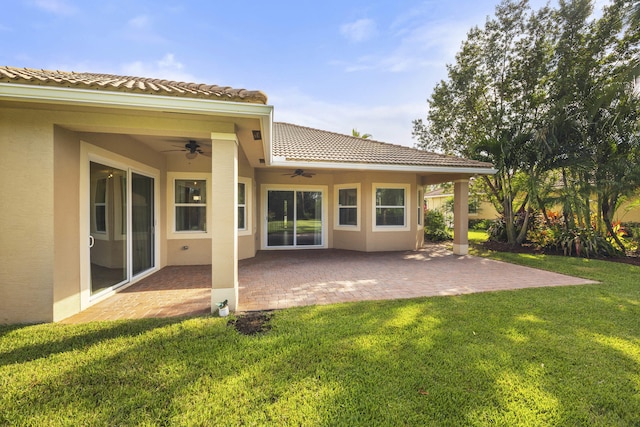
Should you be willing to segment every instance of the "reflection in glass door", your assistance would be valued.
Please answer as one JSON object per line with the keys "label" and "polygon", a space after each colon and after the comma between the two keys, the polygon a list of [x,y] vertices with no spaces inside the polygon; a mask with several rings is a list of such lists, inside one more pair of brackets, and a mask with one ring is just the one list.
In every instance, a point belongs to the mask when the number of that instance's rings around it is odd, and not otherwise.
{"label": "reflection in glass door", "polygon": [[90,294],[94,295],[108,289],[113,289],[130,281],[133,277],[155,267],[155,241],[154,178],[95,162],[90,162],[90,267],[91,275]]}
{"label": "reflection in glass door", "polygon": [[267,247],[289,246],[293,247],[302,246],[322,246],[322,192],[316,191],[274,190],[267,190]]}
{"label": "reflection in glass door", "polygon": [[315,191],[296,191],[296,246],[313,246],[322,245],[322,196],[321,192]]}
{"label": "reflection in glass door", "polygon": [[123,170],[98,163],[90,162],[90,183],[91,223],[90,227],[92,245],[90,251],[91,273],[91,294],[125,283],[128,277],[126,228],[127,220],[127,172]]}
{"label": "reflection in glass door", "polygon": [[132,191],[132,201],[131,199],[132,209],[131,215],[132,221],[132,276],[136,275],[154,267],[154,179],[137,173],[132,173],[131,183]]}

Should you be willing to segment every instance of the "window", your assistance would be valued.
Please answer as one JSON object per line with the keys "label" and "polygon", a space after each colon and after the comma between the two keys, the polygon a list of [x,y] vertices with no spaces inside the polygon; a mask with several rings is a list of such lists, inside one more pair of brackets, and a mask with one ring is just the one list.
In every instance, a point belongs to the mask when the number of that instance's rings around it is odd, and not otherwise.
{"label": "window", "polygon": [[408,197],[410,186],[402,184],[373,184],[373,192],[375,199],[373,216],[375,217],[373,231],[390,231],[409,230],[408,218],[409,212],[409,199]]}
{"label": "window", "polygon": [[422,225],[423,218],[422,207],[423,200],[422,191],[418,189],[417,196],[417,212],[418,226]]}
{"label": "window", "polygon": [[206,232],[206,180],[197,180],[175,179],[175,232]]}
{"label": "window", "polygon": [[106,233],[106,196],[107,178],[101,178],[96,181],[96,187],[94,203],[95,214],[95,231],[99,233]]}
{"label": "window", "polygon": [[335,198],[335,229],[341,230],[360,231],[360,223],[359,219],[360,215],[360,184],[342,184],[334,186]]}
{"label": "window", "polygon": [[238,208],[237,206],[238,211],[238,230],[246,230],[246,184],[242,182],[238,182]]}
{"label": "window", "polygon": [[251,235],[253,231],[251,214],[252,204],[252,189],[253,183],[252,178],[238,177],[237,211],[237,220],[238,224],[237,227],[239,236],[246,235]]}

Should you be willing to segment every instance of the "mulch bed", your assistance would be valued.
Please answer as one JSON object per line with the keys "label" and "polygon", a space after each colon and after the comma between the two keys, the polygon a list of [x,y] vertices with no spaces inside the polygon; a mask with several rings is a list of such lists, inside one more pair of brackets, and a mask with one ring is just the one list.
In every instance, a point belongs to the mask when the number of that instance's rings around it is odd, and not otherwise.
{"label": "mulch bed", "polygon": [[271,328],[269,322],[272,316],[271,312],[259,311],[261,312],[250,312],[243,314],[237,315],[235,319],[228,320],[227,326],[233,326],[240,333],[246,335],[254,335],[268,332]]}
{"label": "mulch bed", "polygon": [[[533,245],[524,244],[520,246],[513,247],[507,243],[503,242],[488,241],[481,244],[483,248],[489,250],[501,252],[523,253],[534,254],[563,255],[561,252],[556,251],[542,250],[533,246]],[[595,257],[595,259],[628,264],[640,266],[640,254],[630,254],[626,256],[610,257]]]}

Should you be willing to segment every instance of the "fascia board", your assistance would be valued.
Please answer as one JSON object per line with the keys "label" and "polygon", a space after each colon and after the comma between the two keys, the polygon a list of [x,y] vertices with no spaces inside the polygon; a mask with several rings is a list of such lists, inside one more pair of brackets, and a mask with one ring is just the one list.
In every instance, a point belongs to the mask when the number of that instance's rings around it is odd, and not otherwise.
{"label": "fascia board", "polygon": [[303,168],[332,169],[345,170],[343,169],[369,171],[383,171],[425,173],[456,173],[469,174],[492,175],[497,173],[497,169],[489,168],[470,167],[432,166],[396,165],[353,163],[323,162],[288,161],[280,157],[274,156],[271,160],[271,166],[276,167]]}
{"label": "fascia board", "polygon": [[221,115],[241,117],[254,116],[272,116],[273,106],[268,105],[215,100],[157,95],[81,89],[17,84],[11,83],[0,83],[0,99],[19,101],[39,102],[60,104],[93,106],[111,108],[130,108],[139,110],[202,114],[209,115]]}

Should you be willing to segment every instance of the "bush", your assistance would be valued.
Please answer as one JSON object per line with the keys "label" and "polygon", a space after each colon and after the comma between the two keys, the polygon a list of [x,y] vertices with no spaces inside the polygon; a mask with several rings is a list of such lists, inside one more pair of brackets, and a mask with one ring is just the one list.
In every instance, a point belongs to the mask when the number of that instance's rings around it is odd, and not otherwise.
{"label": "bush", "polygon": [[556,245],[558,249],[561,249],[565,256],[576,256],[588,258],[595,256],[610,256],[619,255],[619,251],[613,246],[609,240],[591,228],[581,228],[579,229],[572,229],[563,231],[558,235]]}
{"label": "bush", "polygon": [[484,231],[488,230],[491,225],[493,221],[489,219],[470,219],[469,222],[469,229],[474,230],[480,231]]}
{"label": "bush", "polygon": [[619,252],[606,237],[591,227],[587,228],[566,229],[564,223],[560,214],[548,211],[547,213],[548,223],[539,214],[535,219],[535,225],[527,234],[528,240],[539,249],[550,249],[562,253],[566,256],[573,256],[589,258],[596,256],[612,256],[619,255]]}
{"label": "bush", "polygon": [[424,221],[425,239],[429,241],[436,242],[451,240],[452,237],[448,230],[443,213],[436,210],[425,210]]}
{"label": "bush", "polygon": [[488,236],[488,240],[491,241],[502,242],[506,242],[507,240],[506,224],[503,218],[499,218],[492,221],[487,230]]}

